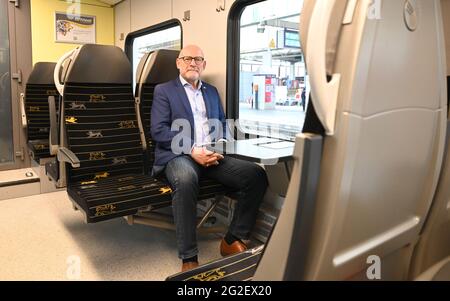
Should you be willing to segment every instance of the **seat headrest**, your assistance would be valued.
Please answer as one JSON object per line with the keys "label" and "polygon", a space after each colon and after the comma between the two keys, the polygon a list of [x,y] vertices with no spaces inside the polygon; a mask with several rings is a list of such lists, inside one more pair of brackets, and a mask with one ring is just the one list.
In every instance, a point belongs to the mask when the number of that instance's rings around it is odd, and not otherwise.
{"label": "seat headrest", "polygon": [[114,46],[102,45],[86,44],[79,49],[71,65],[65,83],[81,83],[104,84],[132,84],[132,70],[130,62],[124,52],[118,47]]}
{"label": "seat headrest", "polygon": [[49,62],[39,62],[35,64],[27,82],[27,84],[42,85],[53,85],[54,83],[53,75],[56,64],[57,63]]}
{"label": "seat headrest", "polygon": [[141,60],[138,67],[136,76],[138,83],[154,84],[163,83],[175,79],[179,74],[176,64],[176,60],[180,52],[176,50],[170,50],[162,49],[156,51],[145,54]]}

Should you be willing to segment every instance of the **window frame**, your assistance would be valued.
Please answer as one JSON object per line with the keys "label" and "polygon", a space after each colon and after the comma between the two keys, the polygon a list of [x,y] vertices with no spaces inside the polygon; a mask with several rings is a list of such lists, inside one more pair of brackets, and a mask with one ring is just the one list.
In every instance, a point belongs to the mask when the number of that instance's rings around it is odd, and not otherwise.
{"label": "window frame", "polygon": [[[238,120],[240,118],[239,113],[240,105],[239,101],[240,93],[240,58],[241,18],[244,11],[248,6],[267,1],[268,0],[236,0],[231,7],[228,17],[227,30],[227,56],[227,60],[226,64],[227,68],[226,77],[226,115],[228,119]],[[244,132],[245,137],[255,136],[258,137],[268,137],[282,139],[288,139],[286,138],[274,137],[270,136],[265,133],[250,133]],[[295,138],[289,137],[290,141]],[[304,123],[301,127],[304,128]]]}
{"label": "window frame", "polygon": [[145,35],[165,30],[174,27],[179,26],[181,34],[180,41],[181,49],[183,46],[183,28],[182,24],[179,20],[174,18],[142,29],[129,33],[126,38],[125,43],[125,52],[130,62],[133,64],[133,47],[135,39]]}
{"label": "window frame", "polygon": [[240,43],[241,17],[243,12],[247,6],[266,1],[267,0],[236,0],[233,4],[228,15],[227,30],[227,54],[226,96],[226,113],[227,117],[235,120],[239,119],[239,98],[240,88],[239,84],[240,72]]}

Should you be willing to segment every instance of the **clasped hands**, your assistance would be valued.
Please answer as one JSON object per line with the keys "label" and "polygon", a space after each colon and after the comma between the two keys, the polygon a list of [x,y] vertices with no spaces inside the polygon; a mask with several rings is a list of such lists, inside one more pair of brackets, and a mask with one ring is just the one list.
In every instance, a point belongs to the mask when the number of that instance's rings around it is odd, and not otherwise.
{"label": "clasped hands", "polygon": [[191,157],[200,165],[204,167],[207,167],[219,165],[219,161],[223,159],[224,157],[223,155],[207,150],[206,147],[194,147],[191,153]]}

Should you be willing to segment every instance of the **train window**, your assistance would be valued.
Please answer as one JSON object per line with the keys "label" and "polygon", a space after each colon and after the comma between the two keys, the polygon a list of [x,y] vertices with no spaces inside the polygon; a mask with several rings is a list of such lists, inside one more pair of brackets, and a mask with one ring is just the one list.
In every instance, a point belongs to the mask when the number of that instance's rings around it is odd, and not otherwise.
{"label": "train window", "polygon": [[181,50],[182,44],[182,31],[181,24],[177,19],[173,19],[135,32],[130,33],[127,37],[125,45],[125,50],[133,66],[133,84],[136,85],[136,70],[141,59],[145,53],[160,49],[166,49]]}
{"label": "train window", "polygon": [[245,5],[237,6],[230,14],[231,29],[230,34],[238,38],[231,47],[229,62],[233,70],[228,78],[230,83],[228,92],[235,103],[229,104],[228,116],[238,119],[242,130],[246,133],[288,139],[294,139],[295,135],[301,131],[304,123],[305,109],[308,103],[308,96],[310,88],[300,43],[299,29],[300,11],[303,6],[303,0],[273,0],[259,1],[245,1]]}
{"label": "train window", "polygon": [[0,120],[2,120],[0,128],[0,164],[5,163],[9,163],[14,160],[12,147],[14,146],[13,140],[12,117],[11,97],[10,64],[9,34],[8,17],[8,1],[1,1],[0,4]]}

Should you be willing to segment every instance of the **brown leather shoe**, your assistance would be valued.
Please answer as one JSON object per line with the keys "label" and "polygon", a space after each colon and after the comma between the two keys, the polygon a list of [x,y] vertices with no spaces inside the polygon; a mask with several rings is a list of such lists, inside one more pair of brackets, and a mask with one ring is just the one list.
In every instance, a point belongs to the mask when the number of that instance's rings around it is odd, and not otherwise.
{"label": "brown leather shoe", "polygon": [[180,271],[185,272],[187,271],[198,267],[199,266],[198,262],[187,262],[182,264],[182,270]]}
{"label": "brown leather shoe", "polygon": [[220,252],[222,256],[226,256],[239,253],[247,250],[248,249],[246,245],[243,243],[239,241],[237,241],[233,242],[230,246],[225,240],[226,239],[222,239],[220,247]]}

